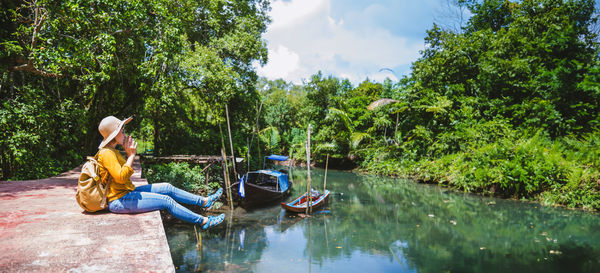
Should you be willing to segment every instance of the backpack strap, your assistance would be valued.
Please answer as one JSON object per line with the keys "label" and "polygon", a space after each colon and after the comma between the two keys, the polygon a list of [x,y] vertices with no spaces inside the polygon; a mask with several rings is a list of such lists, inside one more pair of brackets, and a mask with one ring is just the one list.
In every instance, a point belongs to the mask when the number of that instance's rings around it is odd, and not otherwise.
{"label": "backpack strap", "polygon": [[102,200],[100,205],[102,208],[106,208],[107,198],[107,194],[109,190],[110,184],[112,181],[112,177],[109,175],[108,181],[105,188],[105,192],[104,192]]}
{"label": "backpack strap", "polygon": [[[107,198],[107,194],[109,190],[110,185],[113,179],[112,178],[108,172],[108,170],[107,169],[108,180],[105,187],[105,192],[104,192],[100,206],[103,208],[106,208]],[[90,157],[89,159],[93,160],[96,164],[102,168],[106,169],[103,165],[98,162],[98,155],[100,151],[98,151],[98,153],[92,158]]]}

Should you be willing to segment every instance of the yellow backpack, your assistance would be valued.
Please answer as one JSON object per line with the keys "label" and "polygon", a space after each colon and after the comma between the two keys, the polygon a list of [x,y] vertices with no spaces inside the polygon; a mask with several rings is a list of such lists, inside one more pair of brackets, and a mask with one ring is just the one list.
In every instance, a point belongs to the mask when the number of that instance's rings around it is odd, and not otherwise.
{"label": "yellow backpack", "polygon": [[106,186],[102,185],[102,180],[99,174],[100,168],[104,168],[97,160],[97,154],[93,157],[87,157],[87,161],[83,166],[78,182],[78,188],[76,194],[76,199],[81,208],[89,212],[96,212],[105,209],[107,206],[106,198],[111,181],[110,175]]}

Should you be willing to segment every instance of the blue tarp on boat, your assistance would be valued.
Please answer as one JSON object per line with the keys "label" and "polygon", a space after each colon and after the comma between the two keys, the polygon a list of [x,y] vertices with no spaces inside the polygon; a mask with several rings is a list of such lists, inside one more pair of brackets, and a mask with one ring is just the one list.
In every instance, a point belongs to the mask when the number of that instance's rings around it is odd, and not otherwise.
{"label": "blue tarp on boat", "polygon": [[261,173],[276,177],[277,177],[280,189],[281,192],[285,192],[289,187],[287,174],[278,171],[270,170],[259,170],[254,172],[259,173]]}
{"label": "blue tarp on boat", "polygon": [[266,170],[259,170],[251,172],[249,172],[245,175],[240,178],[239,181],[239,186],[238,191],[239,195],[243,198],[245,198],[245,185],[244,185],[247,180],[249,175],[253,173],[256,174],[261,174],[271,176],[276,178],[279,186],[279,190],[280,192],[284,192],[288,190],[289,189],[289,185],[288,178],[287,174],[277,171],[272,170],[268,170],[264,169]]}
{"label": "blue tarp on boat", "polygon": [[239,179],[239,186],[238,190],[239,196],[241,196],[243,199],[245,196],[245,190],[244,183],[246,179],[246,174]]}
{"label": "blue tarp on boat", "polygon": [[288,156],[278,155],[271,155],[267,157],[268,159],[273,160],[280,161],[284,161],[288,159],[289,158]]}

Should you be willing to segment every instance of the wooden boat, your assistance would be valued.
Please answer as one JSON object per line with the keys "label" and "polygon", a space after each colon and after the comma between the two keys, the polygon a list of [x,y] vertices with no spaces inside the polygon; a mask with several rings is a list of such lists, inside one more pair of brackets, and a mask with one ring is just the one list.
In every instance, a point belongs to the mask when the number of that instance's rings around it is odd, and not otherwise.
{"label": "wooden boat", "polygon": [[[305,193],[299,197],[291,202],[287,203],[281,202],[281,206],[288,211],[293,212],[305,212],[308,204],[307,201],[307,193]],[[326,189],[323,194],[315,194],[311,190],[312,200],[312,205],[313,211],[320,208],[327,204],[330,191]]]}
{"label": "wooden boat", "polygon": [[[242,206],[246,208],[253,207],[275,203],[282,200],[290,194],[291,188],[291,184],[288,180],[288,172],[264,169],[255,171],[248,172],[235,183],[231,186],[238,189],[237,194]],[[266,158],[273,160],[285,161],[289,157],[276,155],[272,155]]]}

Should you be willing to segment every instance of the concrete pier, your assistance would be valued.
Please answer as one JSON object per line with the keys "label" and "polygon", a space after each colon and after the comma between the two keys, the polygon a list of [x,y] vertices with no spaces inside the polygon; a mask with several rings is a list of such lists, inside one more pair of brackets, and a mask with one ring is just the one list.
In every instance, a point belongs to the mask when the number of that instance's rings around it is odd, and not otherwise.
{"label": "concrete pier", "polygon": [[[85,213],[74,200],[80,168],[78,168],[55,177],[39,180],[17,181],[0,181],[0,272],[7,272],[135,272],[171,272],[175,271],[159,211],[132,215],[114,214],[109,212]],[[135,161],[132,181],[137,185],[147,184],[146,180],[141,178],[139,161]]]}

